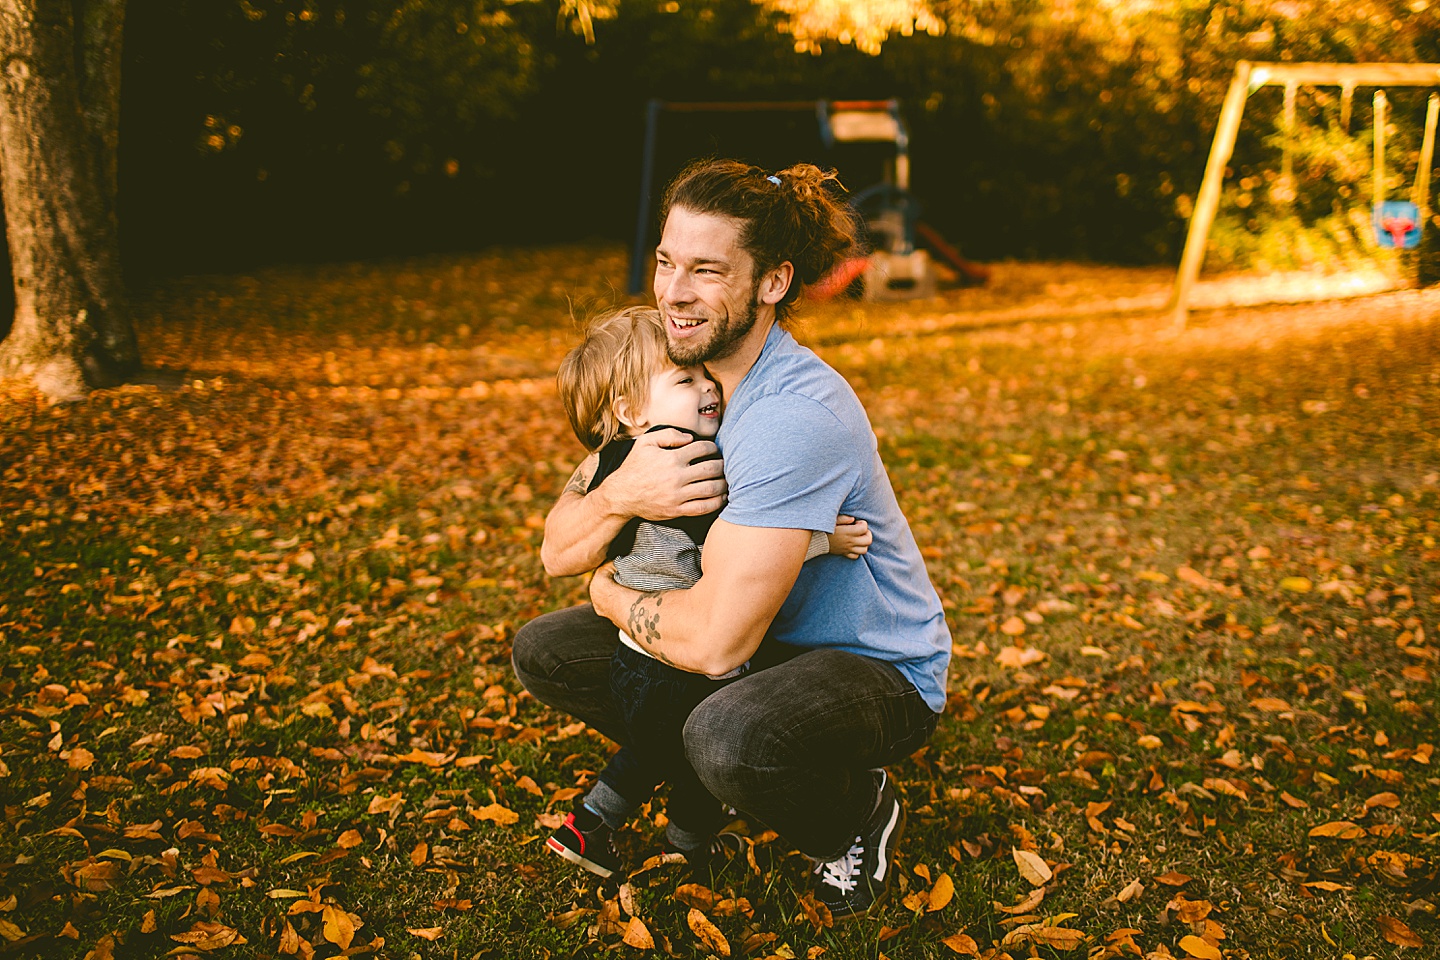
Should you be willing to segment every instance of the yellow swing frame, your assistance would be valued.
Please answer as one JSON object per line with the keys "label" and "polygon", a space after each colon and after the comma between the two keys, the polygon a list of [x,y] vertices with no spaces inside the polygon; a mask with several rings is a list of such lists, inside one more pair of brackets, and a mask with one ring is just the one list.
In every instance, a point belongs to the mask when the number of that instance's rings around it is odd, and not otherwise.
{"label": "yellow swing frame", "polygon": [[[1207,241],[1218,208],[1225,169],[1232,154],[1248,95],[1267,85],[1285,86],[1285,129],[1293,128],[1296,92],[1300,84],[1338,86],[1343,88],[1342,123],[1348,124],[1352,94],[1356,87],[1440,87],[1440,63],[1302,63],[1258,62],[1238,61],[1222,109],[1192,216],[1172,293],[1166,308],[1176,329],[1185,327],[1189,297],[1199,273]],[[1440,95],[1432,94],[1429,99],[1419,172],[1412,193],[1423,226],[1429,219],[1430,174],[1433,161],[1437,119],[1440,115]],[[1383,162],[1385,102],[1383,90],[1377,92],[1374,203],[1384,200],[1384,166]],[[1289,172],[1289,156],[1285,156],[1285,171]]]}

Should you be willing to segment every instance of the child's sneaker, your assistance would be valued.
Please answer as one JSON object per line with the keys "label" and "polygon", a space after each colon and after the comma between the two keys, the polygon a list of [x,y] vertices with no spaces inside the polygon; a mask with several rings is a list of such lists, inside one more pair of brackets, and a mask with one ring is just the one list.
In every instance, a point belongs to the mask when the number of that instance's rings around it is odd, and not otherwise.
{"label": "child's sneaker", "polygon": [[846,853],[839,858],[815,865],[814,893],[817,901],[824,904],[835,919],[866,915],[883,894],[888,883],[894,854],[904,827],[904,811],[884,770],[879,770],[879,794],[875,808]]}
{"label": "child's sneaker", "polygon": [[621,868],[620,861],[612,846],[612,831],[599,815],[581,805],[566,817],[564,822],[546,842],[547,849],[601,877],[609,877]]}
{"label": "child's sneaker", "polygon": [[662,852],[671,853],[679,853],[685,857],[690,873],[697,876],[704,876],[708,873],[717,873],[745,849],[745,841],[741,834],[726,829],[712,836],[707,844],[701,847],[688,849],[679,847],[667,838],[662,847]]}

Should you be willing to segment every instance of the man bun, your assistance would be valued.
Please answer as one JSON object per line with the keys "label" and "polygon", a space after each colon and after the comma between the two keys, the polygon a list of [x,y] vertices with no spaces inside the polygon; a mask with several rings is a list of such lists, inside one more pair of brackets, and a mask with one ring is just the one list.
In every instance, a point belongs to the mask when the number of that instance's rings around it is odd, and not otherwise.
{"label": "man bun", "polygon": [[854,212],[842,198],[844,190],[836,173],[804,162],[770,174],[762,168],[734,160],[706,159],[689,164],[668,186],[661,203],[661,225],[675,206],[694,212],[723,216],[741,223],[740,243],[754,261],[757,276],[788,261],[794,266],[795,276],[775,311],[778,319],[784,322],[805,285],[813,284],[858,248],[858,227]]}

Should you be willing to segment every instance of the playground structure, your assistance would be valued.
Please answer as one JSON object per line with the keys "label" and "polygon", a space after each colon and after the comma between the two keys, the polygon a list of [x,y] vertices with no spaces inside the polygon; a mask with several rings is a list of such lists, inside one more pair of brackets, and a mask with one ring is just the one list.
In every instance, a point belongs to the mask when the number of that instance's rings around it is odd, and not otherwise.
{"label": "playground structure", "polygon": [[665,113],[814,112],[822,143],[827,151],[839,143],[893,143],[894,155],[886,164],[882,180],[848,197],[866,227],[872,249],[839,265],[832,273],[809,288],[812,298],[828,299],[861,280],[866,299],[906,299],[933,296],[938,284],[931,253],[945,262],[963,282],[985,282],[989,269],[968,260],[931,227],[918,219],[919,206],[909,189],[909,135],[896,100],[864,101],[827,101],[668,102],[653,99],[648,102],[639,201],[629,279],[629,294],[643,291],[646,264],[650,261],[650,222],[660,118]]}
{"label": "playground structure", "polygon": [[[1186,323],[1188,300],[1203,261],[1206,243],[1218,208],[1225,170],[1232,153],[1247,99],[1251,93],[1267,85],[1285,86],[1283,129],[1288,133],[1294,129],[1298,85],[1342,87],[1341,125],[1348,126],[1355,87],[1440,87],[1440,63],[1291,63],[1240,61],[1237,65],[1224,102],[1191,220],[1171,297],[1166,307],[1177,329]],[[1440,118],[1440,95],[1430,94],[1416,181],[1409,201],[1387,201],[1385,195],[1385,130],[1388,104],[1383,88],[1374,93],[1373,219],[1379,246],[1407,248],[1418,246],[1424,226],[1430,219],[1430,180],[1437,123]],[[1282,182],[1291,180],[1291,160],[1288,150],[1282,159]]]}

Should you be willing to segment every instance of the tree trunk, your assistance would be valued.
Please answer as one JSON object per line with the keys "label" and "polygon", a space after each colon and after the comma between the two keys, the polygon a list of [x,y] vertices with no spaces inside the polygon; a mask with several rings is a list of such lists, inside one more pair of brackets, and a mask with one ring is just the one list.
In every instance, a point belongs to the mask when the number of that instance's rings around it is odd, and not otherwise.
{"label": "tree trunk", "polygon": [[42,391],[55,400],[79,399],[91,388],[117,383],[140,371],[140,357],[121,278],[115,208],[120,42],[125,0],[0,0],[0,172],[16,296],[16,314],[10,335],[0,347],[0,374],[28,374]]}

